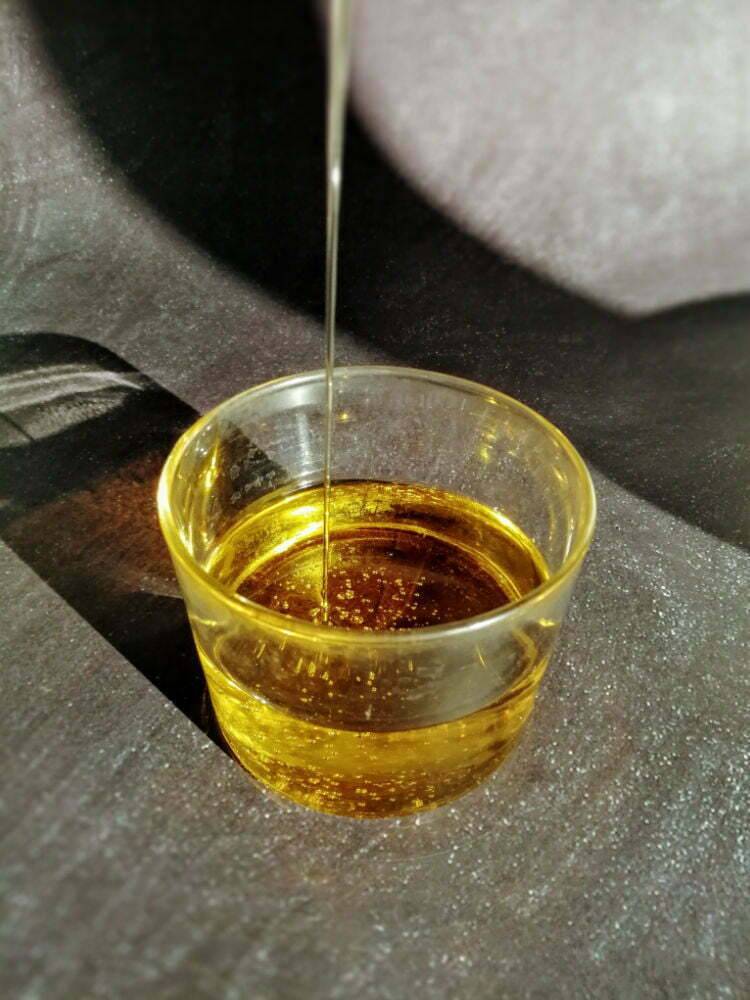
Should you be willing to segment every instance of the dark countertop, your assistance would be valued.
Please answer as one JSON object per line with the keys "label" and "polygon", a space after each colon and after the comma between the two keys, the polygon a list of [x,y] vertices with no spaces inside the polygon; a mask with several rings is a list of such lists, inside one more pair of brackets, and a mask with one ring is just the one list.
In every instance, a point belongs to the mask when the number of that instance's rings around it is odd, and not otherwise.
{"label": "dark countertop", "polygon": [[340,360],[409,363],[478,378],[537,407],[569,434],[592,466],[600,503],[599,531],[577,589],[562,642],[521,745],[489,784],[443,810],[414,819],[369,823],[323,817],[275,800],[256,787],[205,732],[201,685],[152,515],[153,476],[178,427],[229,394],[278,374],[319,366],[322,353],[322,77],[315,28],[298,4],[188,5],[15,0],[0,8],[0,334],[0,630],[2,759],[2,995],[32,997],[400,998],[415,990],[431,997],[739,997],[750,989],[748,882],[748,452],[747,445],[750,298],[740,295],[629,318],[553,285],[471,236],[415,193],[355,123],[350,135],[343,243]]}

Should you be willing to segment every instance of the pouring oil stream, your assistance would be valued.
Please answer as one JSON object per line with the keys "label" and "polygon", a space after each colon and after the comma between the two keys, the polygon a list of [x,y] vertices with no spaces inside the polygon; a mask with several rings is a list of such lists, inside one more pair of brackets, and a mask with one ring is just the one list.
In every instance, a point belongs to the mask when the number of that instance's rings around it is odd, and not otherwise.
{"label": "pouring oil stream", "polygon": [[322,594],[323,621],[328,622],[328,586],[330,566],[331,475],[334,417],[334,403],[333,382],[335,359],[335,340],[340,208],[343,166],[343,148],[347,86],[349,73],[352,0],[330,0],[330,19],[328,41],[326,140],[326,253],[325,300],[325,370],[326,374],[323,527],[323,561]]}

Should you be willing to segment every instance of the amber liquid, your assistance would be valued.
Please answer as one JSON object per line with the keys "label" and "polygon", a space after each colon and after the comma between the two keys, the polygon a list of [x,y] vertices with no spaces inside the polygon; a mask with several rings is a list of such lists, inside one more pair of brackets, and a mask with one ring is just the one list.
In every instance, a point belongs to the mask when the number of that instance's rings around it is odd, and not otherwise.
{"label": "amber liquid", "polygon": [[[367,669],[360,652],[340,644],[338,654],[325,649],[303,655],[283,637],[273,651],[266,640],[252,645],[221,642],[211,654],[201,651],[213,704],[224,735],[238,759],[253,774],[279,792],[318,809],[355,816],[395,815],[435,806],[476,784],[499,764],[527,717],[546,658],[542,646],[529,636],[518,636],[519,683],[479,710],[435,724],[413,724],[411,710],[420,694],[409,655],[395,652],[382,668]],[[364,481],[334,483],[329,497],[332,508],[327,603],[327,625],[362,632],[398,632],[454,622],[490,612],[528,593],[546,578],[544,563],[532,543],[504,517],[465,497],[423,486]],[[251,508],[216,547],[209,570],[236,594],[295,619],[321,623],[325,619],[322,589],[323,531],[323,490],[320,486],[274,496]],[[491,670],[477,646],[476,672]]]}

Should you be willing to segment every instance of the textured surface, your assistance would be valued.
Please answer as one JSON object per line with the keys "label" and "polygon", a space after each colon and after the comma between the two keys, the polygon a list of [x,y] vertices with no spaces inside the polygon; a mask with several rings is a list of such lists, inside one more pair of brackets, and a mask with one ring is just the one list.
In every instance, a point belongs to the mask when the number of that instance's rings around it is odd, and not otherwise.
{"label": "textured surface", "polygon": [[750,268],[750,180],[744,167],[750,155],[749,70],[744,54],[750,44],[750,11],[743,0],[661,0],[613,5],[609,0],[507,0],[464,0],[435,4],[433,0],[387,0],[361,5],[355,89],[366,123],[406,174],[433,201],[486,242],[601,302],[634,313],[723,293],[747,291]]}
{"label": "textured surface", "polygon": [[[173,675],[153,663],[173,650],[167,632],[147,652],[131,642],[143,623],[136,596],[169,598],[170,584],[150,546],[150,514],[121,491],[127,482],[141,502],[151,469],[124,463],[119,434],[79,436],[75,486],[55,463],[54,445],[71,443],[36,419],[0,423],[4,505],[0,557],[0,630],[2,759],[3,995],[26,997],[131,996],[400,998],[415,988],[432,997],[744,997],[748,991],[748,662],[747,447],[748,299],[709,303],[627,324],[503,261],[418,200],[355,129],[349,148],[341,358],[407,361],[479,378],[536,405],[568,431],[595,468],[601,524],[571,610],[570,622],[524,741],[493,781],[454,806],[416,820],[369,824],[318,816],[269,799],[177,707]],[[317,365],[321,354],[320,76],[314,28],[294,4],[168,5],[37,1],[0,6],[1,333],[66,335],[94,342],[123,359],[112,368],[143,373],[186,402],[167,407],[174,420],[266,377]],[[92,577],[60,574],[45,553],[91,536],[106,550]],[[19,383],[1,380],[0,411],[17,415]],[[114,493],[92,472],[106,453],[119,478]],[[60,339],[55,364],[80,361],[81,343]],[[87,496],[124,519],[118,533],[86,505]],[[128,603],[102,602],[113,566]],[[159,451],[163,435],[146,433],[159,408],[141,418],[141,439]],[[28,437],[52,443],[35,475]],[[60,384],[43,378],[35,388],[46,406]],[[44,518],[30,484],[59,506]],[[37,527],[34,546],[20,529],[19,510]],[[141,576],[131,540],[150,554]],[[184,687],[197,682],[188,656]]]}

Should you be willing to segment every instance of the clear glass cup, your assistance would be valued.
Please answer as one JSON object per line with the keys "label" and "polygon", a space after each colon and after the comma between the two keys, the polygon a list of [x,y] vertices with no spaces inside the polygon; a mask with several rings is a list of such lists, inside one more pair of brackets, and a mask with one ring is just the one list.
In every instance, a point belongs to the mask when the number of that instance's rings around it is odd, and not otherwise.
{"label": "clear glass cup", "polygon": [[[298,374],[258,386],[224,402],[193,425],[176,444],[163,470],[158,493],[159,517],[185,600],[218,723],[235,757],[257,779],[290,798],[323,811],[363,817],[399,815],[439,805],[474,786],[495,769],[512,746],[530,712],[595,525],[595,497],[591,479],[579,454],[559,431],[528,407],[492,389],[456,377],[402,367],[338,367],[334,382],[335,416],[332,479],[424,484],[477,500],[517,526],[534,544],[547,566],[548,579],[513,604],[458,622],[396,632],[355,631],[294,619],[237,595],[210,572],[212,558],[224,537],[263,496],[323,482],[325,373]],[[319,528],[321,508],[310,508],[309,517]]]}

